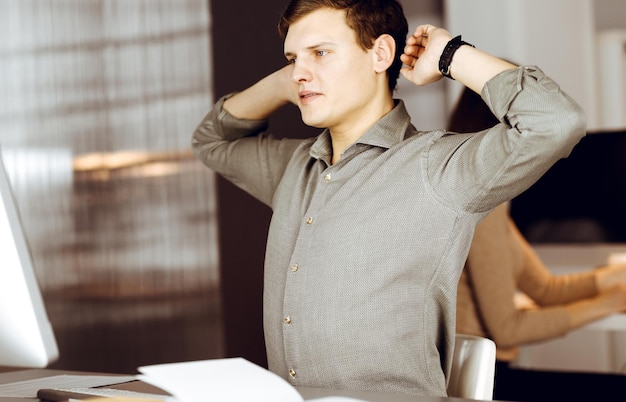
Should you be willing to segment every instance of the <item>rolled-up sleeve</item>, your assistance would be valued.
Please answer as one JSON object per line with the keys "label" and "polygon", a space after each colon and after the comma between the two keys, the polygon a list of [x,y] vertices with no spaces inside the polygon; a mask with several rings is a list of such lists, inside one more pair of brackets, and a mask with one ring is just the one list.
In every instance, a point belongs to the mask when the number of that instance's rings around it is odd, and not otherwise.
{"label": "rolled-up sleeve", "polygon": [[567,156],[576,143],[585,135],[586,125],[586,118],[581,108],[574,100],[561,90],[557,83],[547,76],[538,67],[526,66],[507,72],[501,73],[488,82],[483,91],[482,97],[497,118],[507,123],[521,134],[526,133],[532,139],[536,139],[556,150],[560,157]]}

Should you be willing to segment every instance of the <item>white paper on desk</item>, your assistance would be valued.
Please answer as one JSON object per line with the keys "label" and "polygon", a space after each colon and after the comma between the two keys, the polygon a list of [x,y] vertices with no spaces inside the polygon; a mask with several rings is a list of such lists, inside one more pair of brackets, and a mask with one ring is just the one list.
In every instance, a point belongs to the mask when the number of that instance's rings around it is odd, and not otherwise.
{"label": "white paper on desk", "polygon": [[108,375],[104,376],[96,375],[66,375],[65,374],[8,383],[0,385],[0,397],[29,398],[36,398],[38,390],[44,388],[59,388],[90,387],[105,386],[130,382],[136,380],[136,376],[124,376]]}
{"label": "white paper on desk", "polygon": [[219,402],[303,402],[303,398],[293,386],[277,375],[261,367],[242,358],[227,358],[177,363],[152,365],[137,368],[141,374],[138,378],[170,393],[180,402],[214,401]]}

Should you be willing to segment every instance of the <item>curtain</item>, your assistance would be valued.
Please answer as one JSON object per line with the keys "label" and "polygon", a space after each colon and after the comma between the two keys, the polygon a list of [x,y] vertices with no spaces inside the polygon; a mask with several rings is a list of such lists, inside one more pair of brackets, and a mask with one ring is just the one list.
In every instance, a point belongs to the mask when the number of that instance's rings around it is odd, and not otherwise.
{"label": "curtain", "polygon": [[203,0],[0,0],[0,154],[10,179],[46,305],[59,345],[61,357],[54,368],[128,372],[143,364],[221,356],[222,350],[214,175],[191,156],[190,136],[212,103],[209,3]]}

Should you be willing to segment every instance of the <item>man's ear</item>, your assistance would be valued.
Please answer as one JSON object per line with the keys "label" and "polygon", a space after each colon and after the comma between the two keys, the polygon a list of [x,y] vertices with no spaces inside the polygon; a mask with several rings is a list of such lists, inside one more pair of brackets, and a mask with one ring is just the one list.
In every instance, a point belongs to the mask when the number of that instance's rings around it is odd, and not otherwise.
{"label": "man's ear", "polygon": [[395,57],[396,45],[395,41],[391,35],[387,34],[383,34],[377,38],[374,44],[373,50],[374,62],[374,68],[377,73],[385,72],[393,63]]}

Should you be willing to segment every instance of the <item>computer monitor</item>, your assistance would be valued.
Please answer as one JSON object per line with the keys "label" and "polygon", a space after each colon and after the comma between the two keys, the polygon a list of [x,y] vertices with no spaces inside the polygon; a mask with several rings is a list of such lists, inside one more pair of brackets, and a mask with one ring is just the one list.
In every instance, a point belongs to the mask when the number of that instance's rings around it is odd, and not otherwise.
{"label": "computer monitor", "polygon": [[511,215],[522,233],[531,243],[617,243],[621,244],[626,242],[626,166],[626,130],[590,133],[577,144],[569,156],[560,160],[532,186],[513,200],[511,204]]}
{"label": "computer monitor", "polygon": [[38,368],[45,367],[58,358],[58,350],[52,327],[49,321],[33,266],[30,251],[26,241],[17,207],[0,153],[0,366],[9,367],[23,367]]}

